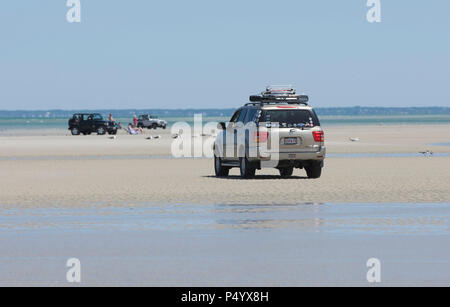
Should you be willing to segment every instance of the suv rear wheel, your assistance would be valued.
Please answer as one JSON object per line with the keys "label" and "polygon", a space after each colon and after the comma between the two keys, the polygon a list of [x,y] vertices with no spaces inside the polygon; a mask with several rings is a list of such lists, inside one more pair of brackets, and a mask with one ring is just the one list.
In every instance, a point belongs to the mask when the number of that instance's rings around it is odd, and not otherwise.
{"label": "suv rear wheel", "polygon": [[80,133],[79,129],[74,127],[74,128],[71,129],[71,134],[74,135],[80,135]]}
{"label": "suv rear wheel", "polygon": [[222,163],[221,158],[214,156],[214,164],[216,177],[226,177],[229,175],[229,171],[230,169],[231,168],[222,166]]}
{"label": "suv rear wheel", "polygon": [[251,178],[255,176],[256,169],[251,166],[246,157],[241,157],[240,160],[240,174],[242,178]]}
{"label": "suv rear wheel", "polygon": [[322,162],[314,161],[315,162],[311,162],[308,166],[305,166],[305,168],[308,178],[313,179],[315,179],[320,178],[322,170],[323,165]]}
{"label": "suv rear wheel", "polygon": [[106,134],[106,130],[105,127],[101,126],[97,128],[97,134],[100,135],[104,135]]}
{"label": "suv rear wheel", "polygon": [[279,170],[281,177],[288,177],[292,176],[294,168],[292,167],[289,167],[285,168],[280,168]]}

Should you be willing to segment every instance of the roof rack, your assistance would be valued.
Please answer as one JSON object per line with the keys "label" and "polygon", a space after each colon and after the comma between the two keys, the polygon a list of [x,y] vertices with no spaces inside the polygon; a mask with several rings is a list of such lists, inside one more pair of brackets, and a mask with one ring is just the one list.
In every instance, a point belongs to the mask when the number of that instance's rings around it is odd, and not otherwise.
{"label": "roof rack", "polygon": [[297,95],[295,89],[291,86],[268,86],[265,92],[263,92],[259,95],[253,95],[248,98],[254,104],[268,104],[272,103],[273,104],[277,103],[298,104],[308,105],[309,97],[306,95]]}

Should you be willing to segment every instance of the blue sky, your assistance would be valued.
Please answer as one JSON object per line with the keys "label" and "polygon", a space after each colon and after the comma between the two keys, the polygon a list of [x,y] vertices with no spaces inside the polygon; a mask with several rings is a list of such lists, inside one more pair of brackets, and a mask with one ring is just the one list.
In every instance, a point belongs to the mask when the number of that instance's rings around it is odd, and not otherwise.
{"label": "blue sky", "polygon": [[312,105],[321,107],[344,106],[450,106],[450,17],[450,0],[413,1],[401,0],[382,0],[382,23],[371,24],[366,21],[366,0],[298,0],[292,1],[240,0],[214,1],[82,0],[81,24],[71,24],[66,21],[66,0],[49,0],[29,1],[3,0],[0,9],[0,109],[153,108],[224,108],[237,107],[247,101],[249,95],[260,91],[268,84],[293,84],[301,91],[310,95]]}

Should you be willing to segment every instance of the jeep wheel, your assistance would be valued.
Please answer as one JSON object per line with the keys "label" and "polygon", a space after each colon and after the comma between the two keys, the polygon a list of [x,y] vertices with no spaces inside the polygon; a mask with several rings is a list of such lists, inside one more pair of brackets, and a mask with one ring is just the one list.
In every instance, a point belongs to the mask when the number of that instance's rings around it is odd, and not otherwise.
{"label": "jeep wheel", "polygon": [[307,166],[305,166],[305,168],[308,178],[313,179],[315,179],[320,178],[322,170],[323,165],[322,162],[316,161],[312,162],[311,163],[311,164]]}
{"label": "jeep wheel", "polygon": [[230,169],[231,168],[222,166],[222,163],[221,158],[214,156],[214,165],[216,177],[226,177],[229,175],[229,171]]}
{"label": "jeep wheel", "polygon": [[157,129],[157,125],[155,124],[154,123],[151,127],[153,128],[151,129]]}
{"label": "jeep wheel", "polygon": [[284,178],[291,177],[293,173],[294,168],[292,167],[289,167],[285,168],[280,168],[279,171],[280,172],[280,176]]}
{"label": "jeep wheel", "polygon": [[106,134],[106,130],[105,127],[101,126],[102,127],[98,127],[97,130],[97,134],[100,135],[104,135]]}
{"label": "jeep wheel", "polygon": [[255,176],[255,173],[256,169],[251,166],[246,157],[242,157],[241,159],[240,157],[240,174],[242,178],[251,178]]}
{"label": "jeep wheel", "polygon": [[80,135],[80,130],[79,132],[78,128],[72,128],[71,130],[71,134],[74,135]]}

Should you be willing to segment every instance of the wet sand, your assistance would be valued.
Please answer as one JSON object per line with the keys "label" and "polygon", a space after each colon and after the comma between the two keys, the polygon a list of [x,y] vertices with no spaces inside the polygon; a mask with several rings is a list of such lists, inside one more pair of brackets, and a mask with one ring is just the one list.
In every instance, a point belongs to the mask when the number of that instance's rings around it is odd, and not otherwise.
{"label": "wet sand", "polygon": [[307,179],[304,170],[295,170],[293,178],[281,180],[277,170],[268,169],[258,172],[258,176],[252,180],[241,180],[237,169],[232,169],[230,178],[215,178],[212,159],[161,159],[77,160],[36,160],[0,161],[0,168],[3,174],[0,178],[0,186],[2,187],[1,206],[10,208],[63,207],[91,206],[96,203],[112,205],[127,203],[183,203],[206,204],[214,203],[241,204],[292,204],[310,202],[447,202],[450,198],[450,171],[450,157],[417,157],[403,158],[331,158],[327,159],[322,178],[315,180]]}

